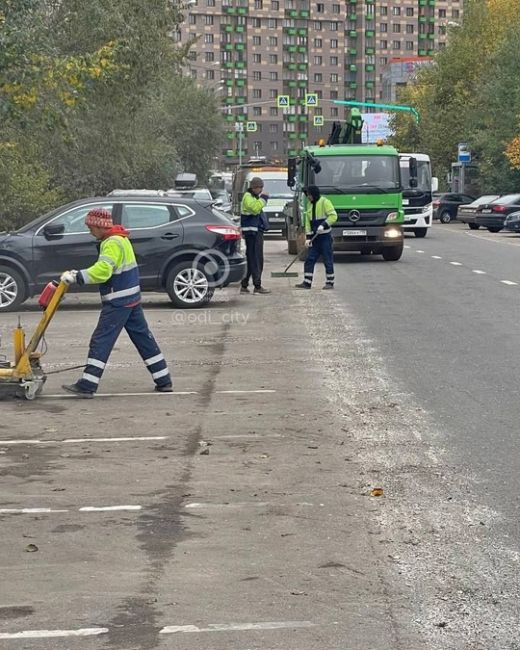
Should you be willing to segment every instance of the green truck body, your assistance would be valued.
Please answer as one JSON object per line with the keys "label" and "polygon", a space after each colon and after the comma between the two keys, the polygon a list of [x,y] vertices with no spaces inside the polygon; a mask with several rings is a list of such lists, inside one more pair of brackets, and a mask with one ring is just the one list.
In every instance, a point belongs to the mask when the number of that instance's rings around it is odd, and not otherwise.
{"label": "green truck body", "polygon": [[319,186],[322,195],[330,199],[338,214],[338,221],[333,225],[332,233],[335,251],[358,251],[364,254],[382,254],[385,260],[396,261],[401,257],[403,249],[403,231],[404,213],[402,205],[402,192],[398,152],[395,148],[385,145],[351,144],[333,144],[305,147],[298,159],[290,159],[288,184],[292,184],[295,190],[295,198],[286,208],[287,237],[289,245],[289,252],[295,254],[301,250],[304,240],[303,216],[308,204],[303,189],[309,185]]}

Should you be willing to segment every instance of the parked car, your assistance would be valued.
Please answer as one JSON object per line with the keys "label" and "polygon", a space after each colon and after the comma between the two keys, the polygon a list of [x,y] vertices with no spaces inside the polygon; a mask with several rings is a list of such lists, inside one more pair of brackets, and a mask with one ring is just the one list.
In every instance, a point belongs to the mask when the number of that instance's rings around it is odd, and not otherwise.
{"label": "parked car", "polygon": [[205,202],[213,203],[213,198],[211,193],[208,188],[200,188],[184,189],[171,189],[167,190],[166,195],[174,197],[185,197],[192,198],[198,201]]}
{"label": "parked car", "polygon": [[520,231],[520,211],[514,212],[508,215],[505,220],[504,227],[507,230],[512,232],[519,233]]}
{"label": "parked car", "polygon": [[490,203],[499,198],[499,195],[483,195],[471,203],[459,206],[457,214],[457,219],[463,223],[465,223],[473,230],[479,229],[480,226],[475,222],[475,217],[478,207],[484,204]]}
{"label": "parked car", "polygon": [[476,197],[465,194],[455,193],[445,193],[433,197],[433,219],[437,219],[442,223],[449,223],[457,218],[457,212],[460,205],[468,204],[474,201]]}
{"label": "parked car", "polygon": [[504,227],[506,217],[513,212],[520,210],[520,194],[510,194],[501,197],[495,201],[479,206],[475,215],[475,223],[479,226],[487,228],[489,232],[496,233],[500,232]]}
{"label": "parked car", "polygon": [[232,210],[232,203],[230,194],[225,189],[221,190],[214,190],[211,192],[214,203],[214,205],[224,212],[231,214]]}
{"label": "parked car", "polygon": [[[196,200],[184,197],[130,196],[122,195],[79,200],[56,209],[13,232],[0,234],[0,312],[15,310],[26,300],[41,291],[47,283],[58,278],[64,270],[86,268],[94,262],[97,256],[96,242],[84,224],[87,212],[93,208],[105,208],[112,212],[114,222],[128,228],[140,269],[142,291],[166,291],[175,306],[183,308],[199,307],[210,301],[215,289],[241,280],[246,271],[246,260],[240,252],[241,236],[240,229],[222,212],[212,206],[203,206]],[[74,288],[80,291],[97,290],[97,287]]]}

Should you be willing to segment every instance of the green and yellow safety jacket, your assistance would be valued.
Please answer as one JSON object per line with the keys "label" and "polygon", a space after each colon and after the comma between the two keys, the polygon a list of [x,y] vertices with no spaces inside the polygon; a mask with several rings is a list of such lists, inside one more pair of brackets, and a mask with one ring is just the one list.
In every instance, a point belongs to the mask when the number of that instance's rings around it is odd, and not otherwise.
{"label": "green and yellow safety jacket", "polygon": [[308,239],[316,235],[318,227],[323,224],[324,230],[322,234],[327,234],[331,232],[331,225],[337,221],[338,217],[335,208],[329,199],[325,197],[320,197],[316,203],[309,202],[304,216],[305,233]]}

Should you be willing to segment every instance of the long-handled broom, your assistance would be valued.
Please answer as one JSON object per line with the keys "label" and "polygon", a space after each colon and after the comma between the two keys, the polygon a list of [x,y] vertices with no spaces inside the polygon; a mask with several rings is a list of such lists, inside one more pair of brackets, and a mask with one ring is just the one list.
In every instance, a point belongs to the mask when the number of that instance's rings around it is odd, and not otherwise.
{"label": "long-handled broom", "polygon": [[[282,272],[271,272],[271,277],[274,278],[294,277],[298,277],[298,272],[288,272],[289,270],[296,261],[300,259],[300,254],[301,256],[302,251],[300,251],[289,264]],[[318,234],[317,232],[310,241],[311,245],[314,240]]]}

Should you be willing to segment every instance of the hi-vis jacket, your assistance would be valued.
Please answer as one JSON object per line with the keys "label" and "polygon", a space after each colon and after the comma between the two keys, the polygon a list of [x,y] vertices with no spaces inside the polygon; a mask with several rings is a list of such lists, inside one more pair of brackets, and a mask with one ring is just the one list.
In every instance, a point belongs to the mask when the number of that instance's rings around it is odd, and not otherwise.
{"label": "hi-vis jacket", "polygon": [[256,196],[248,189],[244,194],[241,203],[241,229],[246,237],[249,233],[254,234],[258,232],[261,227],[261,214],[264,208],[267,204],[267,197],[264,195]]}
{"label": "hi-vis jacket", "polygon": [[338,217],[335,209],[330,200],[325,197],[320,197],[316,203],[308,203],[304,218],[305,230],[307,237],[315,236],[318,226],[323,225],[325,229],[323,233],[319,234],[328,234],[331,230],[331,225],[337,221]]}
{"label": "hi-vis jacket", "polygon": [[124,228],[116,226],[110,231],[109,236],[101,241],[99,256],[97,262],[87,269],[78,272],[78,284],[99,284],[102,302],[117,307],[129,307],[137,305],[141,301],[139,272],[133,247],[127,237],[128,233]]}

